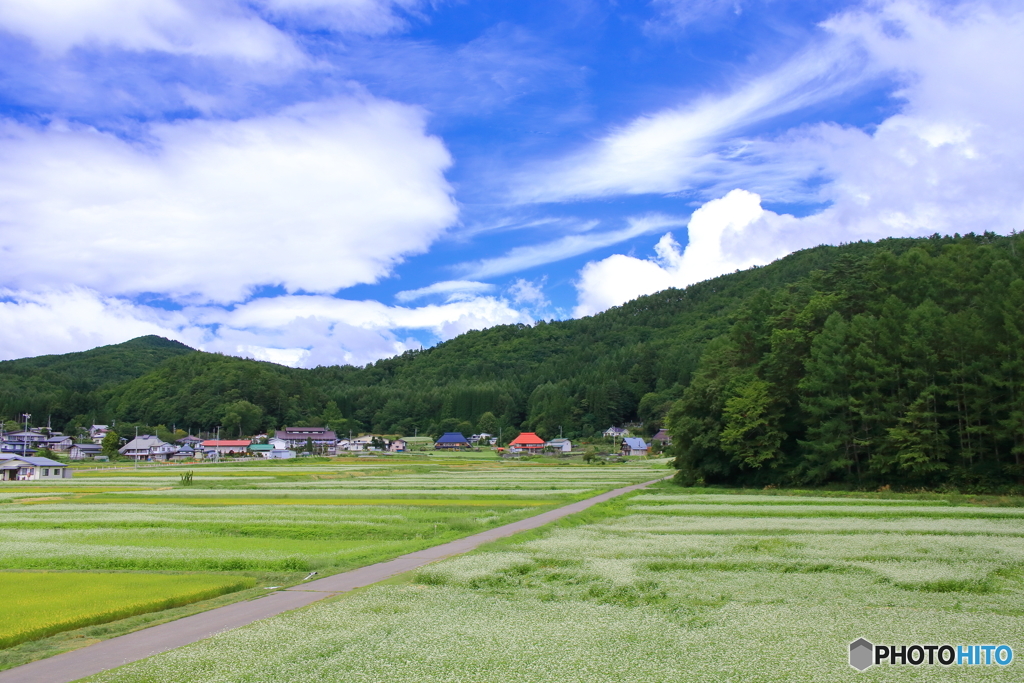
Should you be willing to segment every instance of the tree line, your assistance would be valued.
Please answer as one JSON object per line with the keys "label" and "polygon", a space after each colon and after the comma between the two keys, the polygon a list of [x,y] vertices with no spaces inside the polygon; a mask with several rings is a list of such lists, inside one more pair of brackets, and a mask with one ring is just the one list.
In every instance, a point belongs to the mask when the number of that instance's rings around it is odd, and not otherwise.
{"label": "tree line", "polygon": [[873,254],[847,258],[782,288],[760,290],[742,306],[729,330],[705,346],[693,379],[666,416],[674,442],[678,482],[756,486],[841,484],[857,486],[952,487],[967,490],[992,490],[1018,485],[1024,477],[1024,282],[1019,237],[969,236],[963,238],[922,240],[901,254],[882,249]]}

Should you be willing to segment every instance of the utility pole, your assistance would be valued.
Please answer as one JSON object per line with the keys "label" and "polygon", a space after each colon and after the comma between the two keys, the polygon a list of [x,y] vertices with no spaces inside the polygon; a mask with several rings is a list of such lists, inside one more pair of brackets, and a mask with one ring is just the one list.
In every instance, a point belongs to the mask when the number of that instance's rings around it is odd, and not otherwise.
{"label": "utility pole", "polygon": [[27,456],[27,442],[28,422],[32,414],[25,413],[23,414],[25,426],[23,437],[23,458]]}
{"label": "utility pole", "polygon": [[135,428],[135,439],[134,444],[135,442],[135,470],[138,466],[138,445],[137,441],[138,437],[138,425]]}

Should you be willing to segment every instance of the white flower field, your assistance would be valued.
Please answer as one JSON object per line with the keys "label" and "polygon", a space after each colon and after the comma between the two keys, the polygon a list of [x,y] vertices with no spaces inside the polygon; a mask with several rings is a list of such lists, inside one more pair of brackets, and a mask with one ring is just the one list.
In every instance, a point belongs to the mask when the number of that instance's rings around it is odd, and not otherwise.
{"label": "white flower field", "polygon": [[400,583],[370,587],[96,676],[88,680],[107,683],[208,683],[480,681],[502,682],[835,681],[847,680],[1024,681],[1020,660],[1006,666],[877,665],[860,674],[848,665],[848,643],[858,638],[889,644],[1008,644],[1024,658],[1024,526],[1020,508],[952,505],[945,501],[843,497],[711,494],[660,484],[638,495],[604,504],[570,521],[427,566]]}

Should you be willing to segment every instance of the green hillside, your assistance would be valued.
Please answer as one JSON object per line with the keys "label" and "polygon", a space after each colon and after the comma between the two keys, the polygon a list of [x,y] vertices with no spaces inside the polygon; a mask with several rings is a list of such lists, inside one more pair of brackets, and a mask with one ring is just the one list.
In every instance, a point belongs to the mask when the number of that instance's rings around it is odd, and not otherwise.
{"label": "green hillside", "polygon": [[98,390],[120,384],[141,376],[153,370],[169,358],[194,353],[193,349],[178,342],[150,335],[119,344],[100,347],[86,351],[59,355],[48,355],[0,362],[0,416],[12,420],[25,411],[38,417],[52,414],[55,421],[61,425],[77,413],[97,413],[97,419],[106,416]]}
{"label": "green hillside", "polygon": [[[89,373],[76,368],[92,353],[23,360],[22,395],[6,390],[3,409],[12,417],[32,397],[57,419],[73,421],[87,414],[124,423],[249,432],[286,425],[323,424],[338,430],[433,434],[449,430],[514,433],[524,428],[544,435],[591,436],[613,424],[642,421],[647,433],[669,424],[683,481],[755,485],[840,483],[866,485],[900,482],[929,487],[947,483],[992,488],[1020,481],[1024,448],[1024,285],[1023,238],[988,235],[898,239],[802,250],[767,266],[727,275],[680,290],[669,289],[585,319],[498,327],[468,333],[432,348],[382,360],[366,367],[323,367],[306,370],[176,348],[162,359],[151,357],[155,368],[118,382],[111,369]],[[28,393],[31,377],[49,384],[57,366],[92,377],[93,391]]]}

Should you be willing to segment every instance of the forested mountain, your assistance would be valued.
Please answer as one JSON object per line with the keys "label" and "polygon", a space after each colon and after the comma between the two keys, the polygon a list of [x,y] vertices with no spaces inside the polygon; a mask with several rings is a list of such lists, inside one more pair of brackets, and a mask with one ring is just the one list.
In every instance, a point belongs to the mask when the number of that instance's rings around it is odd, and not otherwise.
{"label": "forested mountain", "polygon": [[524,428],[546,435],[591,436],[613,424],[642,420],[649,434],[662,425],[667,413],[683,481],[756,484],[830,483],[1003,486],[1024,476],[1024,269],[1020,256],[1024,239],[987,234],[824,246],[798,252],[767,266],[722,276],[681,290],[669,289],[585,319],[491,328],[361,368],[346,366],[302,370],[177,348],[154,369],[120,382],[94,380],[90,391],[38,391],[29,379],[38,375],[50,387],[53,367],[74,355],[9,362],[37,364],[20,376],[22,395],[2,384],[5,417],[13,417],[31,399],[35,412],[72,422],[88,419],[244,432],[301,424],[323,424],[338,430],[433,434],[448,430],[514,433]]}
{"label": "forested mountain", "polygon": [[26,412],[33,414],[37,420],[51,414],[60,426],[76,414],[99,411],[101,418],[106,412],[98,403],[96,392],[103,388],[120,384],[150,372],[170,358],[196,352],[186,345],[157,336],[145,336],[119,344],[100,347],[88,351],[58,355],[48,355],[0,362],[0,416],[6,419],[13,419]]}

